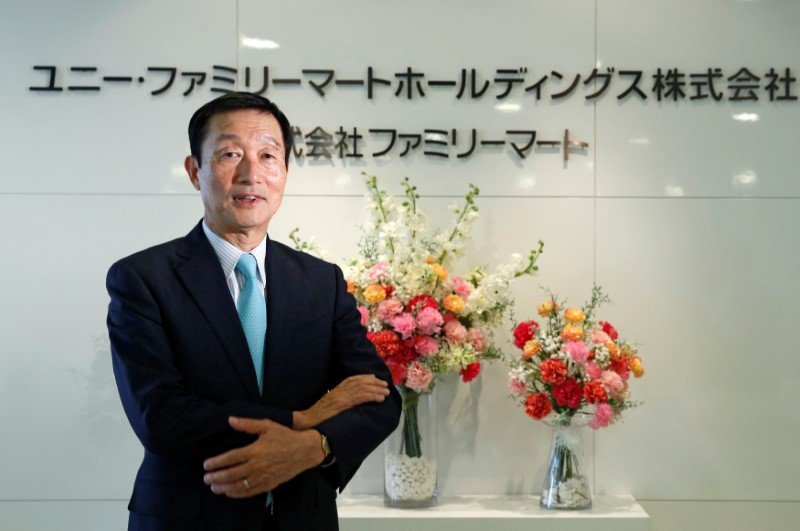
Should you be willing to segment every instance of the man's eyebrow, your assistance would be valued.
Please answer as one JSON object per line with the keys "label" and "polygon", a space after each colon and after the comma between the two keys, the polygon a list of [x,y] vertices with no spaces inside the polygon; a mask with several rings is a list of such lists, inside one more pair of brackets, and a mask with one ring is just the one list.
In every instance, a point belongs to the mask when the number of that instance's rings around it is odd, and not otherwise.
{"label": "man's eyebrow", "polygon": [[[264,141],[271,144],[275,145],[277,147],[281,147],[284,145],[274,135],[266,134],[261,134],[254,138],[257,140]],[[242,138],[240,136],[234,133],[220,133],[216,138],[217,143],[228,140],[239,140]]]}
{"label": "man's eyebrow", "polygon": [[233,133],[220,133],[215,139],[217,143],[222,141],[229,140],[239,140],[240,138],[237,134]]}
{"label": "man's eyebrow", "polygon": [[257,140],[262,140],[267,142],[273,144],[278,147],[282,147],[282,142],[279,141],[278,138],[272,135],[267,134],[263,134],[256,137]]}

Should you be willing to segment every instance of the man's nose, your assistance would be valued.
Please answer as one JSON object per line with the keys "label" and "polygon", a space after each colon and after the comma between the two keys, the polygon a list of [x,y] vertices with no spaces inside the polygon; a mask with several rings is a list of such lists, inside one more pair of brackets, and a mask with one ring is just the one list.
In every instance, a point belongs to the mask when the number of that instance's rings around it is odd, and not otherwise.
{"label": "man's nose", "polygon": [[259,181],[259,166],[257,156],[244,155],[240,161],[237,168],[237,180],[240,182],[251,184]]}

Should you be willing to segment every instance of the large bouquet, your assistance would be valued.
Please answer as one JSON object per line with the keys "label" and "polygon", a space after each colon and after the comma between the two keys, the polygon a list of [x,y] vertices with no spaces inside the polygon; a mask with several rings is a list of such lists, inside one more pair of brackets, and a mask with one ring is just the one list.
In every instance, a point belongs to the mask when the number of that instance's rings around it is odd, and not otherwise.
{"label": "large bouquet", "polygon": [[[348,262],[344,269],[349,291],[356,298],[363,324],[368,330],[368,336],[387,365],[403,397],[406,416],[404,427],[405,452],[410,456],[419,456],[419,437],[414,416],[419,393],[429,392],[441,376],[458,372],[465,383],[473,380],[481,371],[481,361],[500,358],[502,354],[493,343],[493,328],[500,323],[513,303],[509,288],[514,279],[537,272],[536,262],[543,249],[542,242],[525,257],[513,254],[511,261],[490,273],[483,267],[476,267],[461,275],[453,276],[450,272],[452,260],[464,255],[472,225],[478,218],[478,208],[474,201],[480,190],[471,184],[463,204],[451,207],[455,215],[455,224],[450,230],[430,231],[426,225],[424,212],[417,205],[419,195],[406,177],[402,182],[404,197],[400,202],[379,187],[376,176],[367,176],[366,204],[371,217],[363,226],[359,255]],[[297,249],[315,252],[316,245],[301,241],[294,231],[291,236]]]}
{"label": "large bouquet", "polygon": [[569,307],[561,311],[562,304],[553,296],[538,306],[538,314],[547,320],[545,328],[532,320],[518,324],[514,330],[514,344],[523,351],[521,356],[511,362],[509,385],[512,393],[523,406],[529,417],[558,425],[569,425],[577,413],[590,415],[589,426],[595,429],[603,428],[619,419],[622,411],[637,404],[629,400],[629,379],[631,374],[637,378],[645,374],[636,346],[621,339],[613,326],[607,322],[594,320],[595,311],[600,304],[608,302],[608,297],[595,285],[590,301],[581,308]]}

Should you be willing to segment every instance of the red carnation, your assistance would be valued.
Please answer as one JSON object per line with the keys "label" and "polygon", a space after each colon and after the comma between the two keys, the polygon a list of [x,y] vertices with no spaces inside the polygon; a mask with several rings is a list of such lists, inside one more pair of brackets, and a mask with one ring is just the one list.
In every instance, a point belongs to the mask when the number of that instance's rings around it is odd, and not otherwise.
{"label": "red carnation", "polygon": [[552,410],[552,405],[546,393],[540,392],[541,393],[531,394],[526,397],[524,409],[526,414],[535,419],[540,420],[549,414]]}
{"label": "red carnation", "polygon": [[395,362],[392,360],[387,361],[387,366],[391,373],[394,385],[402,385],[404,382],[407,375],[407,369],[406,365]]}
{"label": "red carnation", "polygon": [[567,374],[567,366],[563,361],[557,358],[550,358],[541,362],[539,366],[539,370],[541,374],[541,378],[544,383],[553,384],[560,384],[564,382]]}
{"label": "red carnation", "polygon": [[571,378],[564,381],[562,384],[554,385],[552,389],[552,394],[558,406],[567,406],[570,408],[575,409],[579,408],[583,397],[583,389],[576,379]]}
{"label": "red carnation", "polygon": [[531,320],[526,322],[520,323],[515,329],[513,333],[515,339],[514,343],[516,347],[521,349],[524,348],[525,343],[533,338],[536,332],[539,328],[539,324],[535,321]]}
{"label": "red carnation", "polygon": [[627,359],[613,359],[610,361],[609,368],[615,372],[625,381],[629,380],[630,372],[629,367]]}
{"label": "red carnation", "polygon": [[468,383],[477,377],[481,370],[480,362],[474,362],[469,364],[464,368],[460,370],[460,374],[464,383]]}
{"label": "red carnation", "polygon": [[607,402],[608,398],[607,394],[601,383],[596,381],[591,381],[586,383],[584,389],[584,396],[589,404],[599,403],[603,403]]}
{"label": "red carnation", "polygon": [[400,337],[394,332],[387,330],[383,330],[368,337],[375,346],[377,351],[381,358],[387,360],[395,356],[400,352],[401,346]]}
{"label": "red carnation", "polygon": [[429,295],[417,295],[410,300],[406,307],[406,311],[415,315],[419,312],[425,308],[429,307],[438,310],[438,304],[434,298]]}
{"label": "red carnation", "polygon": [[390,298],[392,294],[395,289],[394,286],[388,284],[382,286],[386,294],[386,298]]}
{"label": "red carnation", "polygon": [[601,327],[603,331],[609,336],[612,341],[616,341],[618,337],[618,333],[614,327],[610,323],[603,321],[599,321],[598,323]]}
{"label": "red carnation", "polygon": [[419,353],[413,348],[413,340],[411,339],[400,341],[395,358],[394,358],[397,362],[407,366],[413,361],[420,357]]}

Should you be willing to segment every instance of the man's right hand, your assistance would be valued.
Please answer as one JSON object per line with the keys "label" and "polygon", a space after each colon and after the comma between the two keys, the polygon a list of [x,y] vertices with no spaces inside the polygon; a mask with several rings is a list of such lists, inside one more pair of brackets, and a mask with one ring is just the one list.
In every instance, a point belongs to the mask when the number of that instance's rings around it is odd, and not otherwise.
{"label": "man's right hand", "polygon": [[390,394],[387,383],[371,374],[349,376],[325,395],[309,409],[298,412],[293,412],[293,429],[299,431],[310,429],[345,410],[369,402],[382,402]]}

